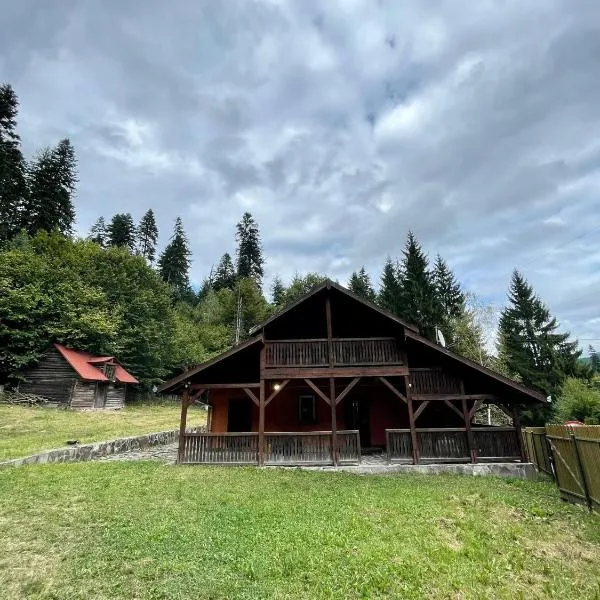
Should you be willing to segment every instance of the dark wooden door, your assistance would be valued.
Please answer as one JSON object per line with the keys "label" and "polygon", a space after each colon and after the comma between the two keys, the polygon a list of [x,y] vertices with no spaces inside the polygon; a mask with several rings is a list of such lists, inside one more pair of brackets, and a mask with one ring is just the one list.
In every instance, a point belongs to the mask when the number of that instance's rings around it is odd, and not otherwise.
{"label": "dark wooden door", "polygon": [[248,398],[241,398],[237,399],[230,399],[228,407],[228,432],[248,432],[252,431],[252,401]]}
{"label": "dark wooden door", "polygon": [[95,398],[94,405],[95,408],[104,408],[106,404],[107,395],[108,387],[108,382],[98,382],[97,385]]}
{"label": "dark wooden door", "polygon": [[370,406],[367,398],[362,397],[350,398],[347,401],[345,407],[345,421],[347,429],[357,430],[359,431],[361,447],[369,447],[371,444]]}

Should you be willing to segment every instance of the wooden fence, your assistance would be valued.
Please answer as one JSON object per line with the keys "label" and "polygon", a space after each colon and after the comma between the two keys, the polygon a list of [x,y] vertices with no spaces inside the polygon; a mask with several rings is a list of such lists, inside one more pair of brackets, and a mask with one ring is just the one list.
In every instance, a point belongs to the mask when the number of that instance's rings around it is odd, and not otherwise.
{"label": "wooden fence", "polygon": [[537,465],[540,470],[549,474],[555,479],[562,498],[569,501],[585,503],[591,509],[600,510],[600,426],[575,426],[549,425],[544,428],[525,428],[524,433],[525,447],[530,461]]}

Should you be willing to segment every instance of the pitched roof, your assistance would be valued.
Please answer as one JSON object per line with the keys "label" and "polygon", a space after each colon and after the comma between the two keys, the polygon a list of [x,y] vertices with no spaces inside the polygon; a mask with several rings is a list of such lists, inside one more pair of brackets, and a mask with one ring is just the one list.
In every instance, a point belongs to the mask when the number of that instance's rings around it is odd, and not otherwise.
{"label": "pitched roof", "polygon": [[465,357],[458,355],[420,335],[412,331],[406,331],[405,336],[410,338],[437,351],[442,354],[463,364],[468,367],[475,369],[485,375],[493,378],[502,383],[511,387],[517,391],[522,393],[537,401],[543,402],[547,401],[544,395],[515,381]]}
{"label": "pitched roof", "polygon": [[334,289],[375,311],[383,316],[392,320],[406,328],[418,333],[418,327],[403,320],[392,313],[359,296],[337,283],[327,279],[327,280],[284,308],[261,323],[253,327],[249,332],[252,335],[267,325],[276,320],[308,299],[325,289]]}
{"label": "pitched roof", "polygon": [[110,381],[106,376],[96,365],[100,366],[110,362],[115,364],[115,379],[121,383],[130,383],[135,384],[139,383],[137,379],[129,373],[111,356],[98,357],[87,352],[68,348],[55,342],[54,346],[82,379],[93,381]]}

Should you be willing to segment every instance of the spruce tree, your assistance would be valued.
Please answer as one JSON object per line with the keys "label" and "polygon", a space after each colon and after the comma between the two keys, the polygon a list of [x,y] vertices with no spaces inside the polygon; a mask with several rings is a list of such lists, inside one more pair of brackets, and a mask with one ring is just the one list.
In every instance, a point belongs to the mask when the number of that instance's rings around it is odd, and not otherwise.
{"label": "spruce tree", "polygon": [[442,258],[438,253],[432,273],[432,278],[434,285],[436,297],[439,303],[440,317],[436,325],[440,327],[446,337],[452,343],[456,342],[456,330],[458,321],[464,316],[466,298],[454,274]]}
{"label": "spruce tree", "polygon": [[590,359],[590,366],[594,373],[600,373],[600,355],[595,348],[590,344],[588,348]]}
{"label": "spruce tree", "polygon": [[[499,347],[501,357],[510,374],[518,377],[523,384],[538,390],[554,400],[565,377],[578,374],[578,359],[581,353],[577,348],[577,342],[568,341],[569,333],[559,333],[557,321],[521,274],[516,269],[513,273],[508,296],[509,305],[502,310],[499,326]],[[526,415],[526,421],[542,422],[550,416],[550,406]]]}
{"label": "spruce tree", "polygon": [[386,310],[397,315],[399,312],[399,307],[400,285],[398,279],[397,267],[392,261],[390,257],[387,257],[383,270],[381,278],[381,283],[379,293],[377,297],[377,301],[380,306]]}
{"label": "spruce tree", "polygon": [[440,303],[437,298],[436,291],[432,276],[428,269],[428,259],[421,246],[413,234],[409,231],[400,268],[399,278],[400,282],[399,307],[398,312],[399,316],[408,322],[417,325],[422,335],[435,341],[435,327],[440,323],[442,311]]}
{"label": "spruce tree", "polygon": [[77,181],[75,152],[73,147],[68,139],[62,139],[54,149],[49,148],[43,149],[29,166],[27,175],[29,192],[24,206],[23,221],[30,235],[34,235],[37,231],[44,230],[48,231],[56,230],[65,235],[71,234],[75,216],[73,198]]}
{"label": "spruce tree", "polygon": [[374,302],[376,297],[373,287],[371,283],[370,277],[363,266],[358,272],[353,272],[350,278],[348,286],[349,290],[368,301]]}
{"label": "spruce tree", "polygon": [[136,230],[132,216],[130,213],[124,213],[120,214],[115,214],[112,218],[107,230],[108,234],[108,242],[110,246],[114,246],[127,248],[131,252],[133,252],[135,248],[136,238]]}
{"label": "spruce tree", "polygon": [[137,229],[137,251],[142,256],[151,264],[154,262],[156,249],[156,245],[158,237],[158,230],[152,209],[149,209],[143,216]]}
{"label": "spruce tree", "polygon": [[237,279],[233,262],[229,253],[225,253],[221,258],[213,277],[212,287],[217,291],[223,289],[228,289],[233,290]]}
{"label": "spruce tree", "polygon": [[183,228],[183,224],[181,218],[177,217],[174,228],[173,234],[169,243],[160,256],[158,263],[158,268],[161,278],[170,285],[175,299],[184,299],[190,297],[191,289],[189,278],[189,270],[191,262],[191,253],[188,240]]}
{"label": "spruce tree", "polygon": [[236,239],[238,244],[237,251],[237,274],[238,278],[252,278],[260,287],[264,273],[264,261],[258,225],[250,213],[246,211],[241,220],[237,225]]}
{"label": "spruce tree", "polygon": [[278,307],[283,305],[285,294],[285,287],[280,277],[276,275],[272,283],[271,287],[272,303]]}
{"label": "spruce tree", "polygon": [[101,248],[106,248],[108,241],[108,233],[104,218],[103,216],[100,216],[91,228],[88,237],[88,239],[98,244]]}
{"label": "spruce tree", "polygon": [[0,242],[14,237],[21,227],[22,209],[27,192],[25,163],[20,148],[20,139],[16,131],[16,118],[18,110],[18,99],[11,86],[3,83],[0,87]]}

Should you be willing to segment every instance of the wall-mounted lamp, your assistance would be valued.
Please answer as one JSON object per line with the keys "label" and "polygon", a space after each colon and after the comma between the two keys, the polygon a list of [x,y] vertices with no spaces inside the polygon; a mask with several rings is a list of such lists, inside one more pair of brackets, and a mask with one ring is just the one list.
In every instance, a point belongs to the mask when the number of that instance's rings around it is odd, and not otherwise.
{"label": "wall-mounted lamp", "polygon": [[281,389],[281,384],[279,383],[274,383],[273,386],[274,391],[279,391],[280,387]]}

